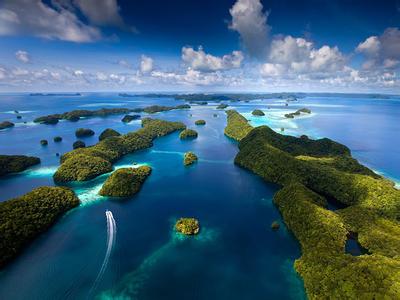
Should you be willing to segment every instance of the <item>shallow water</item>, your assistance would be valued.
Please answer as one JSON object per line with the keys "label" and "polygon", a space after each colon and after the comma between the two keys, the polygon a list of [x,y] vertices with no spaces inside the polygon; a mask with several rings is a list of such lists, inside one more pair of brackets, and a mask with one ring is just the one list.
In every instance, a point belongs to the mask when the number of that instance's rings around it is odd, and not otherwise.
{"label": "shallow water", "polygon": [[[121,297],[144,299],[168,298],[225,299],[301,299],[305,297],[302,281],[293,270],[293,261],[300,256],[299,244],[286,229],[272,200],[277,187],[234,165],[233,160],[237,150],[237,144],[222,134],[227,120],[223,111],[216,111],[214,102],[206,106],[193,105],[191,109],[159,113],[151,116],[163,119],[181,121],[199,132],[199,138],[191,141],[180,141],[177,133],[155,140],[154,147],[126,156],[115,164],[116,168],[129,166],[134,163],[151,165],[153,171],[140,192],[132,198],[120,201],[96,195],[108,174],[84,183],[70,184],[81,199],[81,206],[69,212],[57,224],[31,244],[24,253],[0,272],[0,299],[75,299]],[[286,107],[280,100],[255,101],[248,103],[229,103],[250,119],[253,125],[267,124],[279,131],[283,127],[286,134],[330,137],[348,145],[356,157],[369,166],[394,178],[400,178],[399,138],[400,124],[396,119],[400,114],[400,102],[383,100],[332,98],[305,98]],[[114,94],[85,94],[80,97],[52,97],[17,95],[0,95],[0,120],[8,120],[28,123],[0,132],[0,153],[34,155],[42,158],[42,164],[20,174],[8,176],[0,180],[0,202],[21,195],[38,186],[54,184],[51,177],[58,165],[57,151],[61,154],[72,149],[75,128],[86,127],[95,130],[96,136],[83,139],[87,145],[96,144],[98,135],[104,129],[110,127],[124,133],[140,128],[140,122],[125,124],[120,121],[121,115],[102,118],[88,118],[75,123],[61,122],[56,125],[32,125],[33,118],[40,115],[62,112],[80,108],[98,109],[110,102],[109,107],[141,107],[154,104],[175,105],[182,103],[172,99],[158,99],[139,97],[122,98]],[[184,238],[173,231],[174,220],[182,216],[192,216],[200,219],[201,231],[196,238]],[[284,113],[291,112],[303,106],[310,107],[314,113],[290,120],[283,118]],[[183,153],[190,150],[199,156],[198,163],[188,168],[182,167]],[[106,210],[111,211],[115,224],[115,239],[110,249],[110,220],[106,218]],[[253,117],[250,112],[255,108],[265,108],[267,115],[263,117]],[[270,224],[277,219],[282,225],[280,231],[271,231]],[[16,120],[13,110],[23,111],[23,120]],[[194,121],[201,118],[207,121],[206,126],[195,126]],[[53,143],[52,138],[58,135],[64,137],[61,143]],[[41,147],[39,141],[44,138],[49,140],[48,147]],[[102,270],[106,257],[108,262]]]}

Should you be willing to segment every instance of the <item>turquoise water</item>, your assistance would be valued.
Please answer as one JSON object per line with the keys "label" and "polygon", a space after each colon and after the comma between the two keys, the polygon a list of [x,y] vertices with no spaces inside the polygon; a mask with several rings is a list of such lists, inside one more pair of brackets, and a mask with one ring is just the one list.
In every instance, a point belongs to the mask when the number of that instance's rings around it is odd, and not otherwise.
{"label": "turquoise water", "polygon": [[[93,298],[170,299],[266,299],[305,299],[303,283],[293,270],[293,261],[300,256],[299,244],[286,229],[277,210],[272,203],[272,198],[278,187],[264,182],[256,176],[233,165],[233,159],[237,152],[237,144],[223,135],[226,120],[225,113],[215,110],[216,102],[205,106],[193,105],[191,110],[172,111],[153,115],[158,118],[183,122],[200,133],[198,139],[190,141],[180,141],[177,133],[156,140],[152,148],[126,156],[115,164],[115,168],[129,166],[134,163],[152,165],[153,172],[139,193],[130,199],[116,200],[100,197],[97,193],[107,174],[88,182],[71,185],[82,201],[81,206],[69,212],[51,229],[36,240],[15,260],[0,272],[0,299],[89,299]],[[230,103],[256,125],[267,124],[278,131],[283,126],[286,134],[300,135],[305,133],[311,137],[327,136],[347,144],[353,151],[354,155],[369,166],[394,178],[400,178],[399,131],[400,102],[384,100],[354,99],[332,97],[328,98],[305,98],[286,107],[280,100],[263,100],[246,103]],[[52,176],[58,165],[56,154],[71,150],[75,128],[88,127],[96,131],[96,136],[83,139],[88,145],[96,143],[98,135],[103,129],[110,127],[124,133],[140,128],[140,120],[125,125],[120,120],[122,116],[86,119],[76,123],[62,122],[56,125],[38,125],[31,122],[35,116],[78,109],[97,109],[103,107],[135,107],[155,104],[176,105],[182,102],[167,98],[156,99],[139,97],[125,98],[112,94],[86,94],[80,97],[32,97],[24,95],[0,95],[0,120],[18,121],[17,127],[0,132],[0,153],[36,155],[42,159],[42,164],[20,174],[8,176],[0,180],[0,202],[20,195],[40,185],[53,185]],[[184,238],[173,231],[174,220],[183,216],[197,217],[201,223],[201,232],[197,237]],[[310,108],[314,113],[288,121],[281,116],[304,106]],[[190,150],[198,154],[199,162],[188,168],[182,167],[183,153]],[[264,117],[252,117],[250,113],[254,108],[263,108],[268,114]],[[271,231],[270,224],[277,219],[282,225],[279,231]],[[195,126],[194,121],[201,118],[207,121],[206,126]],[[51,139],[57,135],[63,136],[63,143],[55,144]],[[39,141],[44,138],[49,140],[49,147],[41,147]],[[16,120],[14,110],[22,112],[23,120]]]}

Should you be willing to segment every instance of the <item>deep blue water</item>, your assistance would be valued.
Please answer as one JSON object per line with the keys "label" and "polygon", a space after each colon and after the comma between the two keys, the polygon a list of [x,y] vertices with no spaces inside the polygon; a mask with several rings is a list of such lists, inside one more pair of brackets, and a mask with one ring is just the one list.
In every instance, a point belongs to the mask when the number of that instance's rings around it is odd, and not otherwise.
{"label": "deep blue water", "polygon": [[[172,111],[153,115],[158,118],[181,121],[200,132],[197,140],[180,141],[177,133],[156,140],[154,147],[126,156],[116,163],[115,167],[130,166],[134,163],[152,165],[153,172],[139,193],[130,199],[117,201],[96,195],[107,174],[89,182],[71,185],[82,201],[82,205],[68,213],[57,224],[31,244],[20,256],[0,272],[0,299],[74,299],[103,298],[120,296],[135,299],[266,299],[304,299],[303,283],[293,269],[293,261],[300,256],[299,244],[286,229],[277,210],[272,203],[272,198],[278,187],[264,182],[256,176],[234,165],[233,161],[238,145],[223,135],[226,119],[225,114],[215,109],[215,102],[205,106],[193,105],[191,110]],[[246,103],[229,103],[252,121],[253,125],[267,124],[278,131],[283,126],[286,134],[300,135],[305,133],[311,137],[326,136],[348,145],[356,157],[369,166],[394,178],[400,178],[399,131],[400,102],[395,100],[331,98],[305,98],[286,107],[278,100],[263,100]],[[140,128],[140,120],[126,125],[120,121],[121,115],[48,125],[32,124],[35,116],[78,109],[97,109],[103,107],[136,107],[154,104],[175,105],[182,103],[169,98],[158,99],[138,97],[125,98],[112,94],[86,94],[79,97],[55,97],[16,95],[0,95],[0,120],[18,121],[17,127],[0,132],[0,154],[22,154],[40,156],[42,164],[18,175],[8,176],[0,180],[0,202],[21,195],[38,186],[53,185],[52,175],[59,164],[55,152],[63,153],[71,150],[76,128],[87,127],[95,130],[96,136],[83,139],[88,145],[96,143],[101,130],[110,127],[124,133]],[[181,216],[192,216],[200,219],[201,231],[197,237],[183,238],[173,232],[174,221]],[[106,209],[111,211],[116,223],[116,238],[103,274],[98,276],[107,251],[107,234]],[[304,106],[314,111],[311,115],[289,120],[282,118],[283,114]],[[199,157],[199,163],[188,168],[182,166],[183,152],[193,150]],[[263,108],[268,114],[264,117],[252,117],[250,113],[254,108]],[[270,224],[277,219],[282,225],[278,231],[271,231]],[[201,118],[207,121],[206,126],[195,126],[194,121]],[[57,135],[63,136],[63,140],[60,144],[53,143],[52,138]],[[40,139],[49,139],[48,147],[39,146]],[[23,120],[17,120],[13,110],[20,110]]]}

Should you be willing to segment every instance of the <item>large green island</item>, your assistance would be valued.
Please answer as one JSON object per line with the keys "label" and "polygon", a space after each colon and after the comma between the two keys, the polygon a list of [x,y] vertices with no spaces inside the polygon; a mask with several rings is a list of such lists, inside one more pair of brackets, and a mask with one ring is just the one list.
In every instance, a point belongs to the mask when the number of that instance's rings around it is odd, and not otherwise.
{"label": "large green island", "polygon": [[[278,134],[265,125],[253,129],[244,117],[235,111],[228,111],[228,123],[225,131],[226,135],[239,141],[239,152],[235,158],[235,164],[250,170],[265,180],[283,186],[274,198],[274,202],[280,211],[287,226],[300,242],[302,255],[295,263],[295,269],[303,278],[308,297],[312,299],[400,299],[400,191],[395,188],[392,182],[376,174],[355,160],[347,147],[328,139],[312,140],[304,136],[300,138]],[[367,253],[356,256],[345,252],[346,241],[355,238]],[[341,204],[335,209],[328,209],[328,204]]]}
{"label": "large green island", "polygon": [[24,247],[36,237],[46,230],[59,218],[67,211],[79,205],[79,200],[71,189],[61,187],[39,187],[20,197],[6,201],[0,203],[0,268],[22,251]]}
{"label": "large green island", "polygon": [[142,119],[142,128],[134,132],[131,132],[124,135],[107,137],[93,146],[84,148],[79,148],[66,153],[61,158],[61,165],[55,173],[53,177],[56,182],[84,181],[92,179],[102,174],[112,171],[112,164],[126,154],[139,150],[151,147],[154,139],[171,133],[177,131],[183,130],[187,127],[181,122],[173,122],[148,118]]}

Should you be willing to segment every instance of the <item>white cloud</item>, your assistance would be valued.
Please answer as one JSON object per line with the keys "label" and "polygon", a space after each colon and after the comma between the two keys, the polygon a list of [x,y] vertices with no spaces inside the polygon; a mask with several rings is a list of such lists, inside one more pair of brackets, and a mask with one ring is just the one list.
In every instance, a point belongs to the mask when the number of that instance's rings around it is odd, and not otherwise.
{"label": "white cloud", "polygon": [[400,66],[400,32],[399,28],[387,28],[382,35],[378,36],[372,36],[368,38],[357,46],[356,51],[363,54],[367,58],[363,65],[364,69],[381,68],[388,69],[392,69]]}
{"label": "white cloud", "polygon": [[267,24],[268,13],[263,13],[263,7],[260,0],[237,0],[236,2],[229,11],[232,17],[232,20],[229,28],[238,32],[242,41],[243,45],[250,55],[259,59],[265,58],[268,46],[268,37],[270,28]]}
{"label": "white cloud", "polygon": [[145,74],[151,72],[153,69],[153,59],[145,55],[142,55],[141,58],[140,67],[140,71]]}
{"label": "white cloud", "polygon": [[101,33],[97,28],[87,25],[80,21],[74,13],[62,7],[55,9],[40,0],[36,1],[20,0],[5,0],[0,9],[0,35],[31,35],[48,39],[56,39],[74,42],[91,42],[101,38]]}
{"label": "white cloud", "polygon": [[188,66],[194,70],[208,72],[238,68],[240,67],[243,60],[243,56],[242,52],[238,51],[233,51],[232,54],[225,55],[221,57],[214,56],[210,54],[206,54],[201,46],[200,46],[197,51],[190,47],[182,47],[182,59]]}
{"label": "white cloud", "polygon": [[22,50],[18,50],[15,54],[16,59],[20,61],[21,62],[25,63],[29,63],[30,61],[30,56],[28,52]]}
{"label": "white cloud", "polygon": [[330,47],[325,45],[320,48],[314,48],[313,43],[301,38],[295,38],[291,36],[276,38],[272,41],[268,57],[268,62],[261,66],[260,72],[262,76],[282,76],[289,78],[296,79],[298,75],[300,75],[317,78],[329,77],[336,72],[344,71],[346,59],[337,47]]}
{"label": "white cloud", "polygon": [[119,13],[120,8],[119,7],[116,0],[73,0],[74,4],[76,4],[79,8],[89,19],[93,24],[100,25],[111,25],[120,27],[124,27],[124,23]]}
{"label": "white cloud", "polygon": [[131,69],[132,67],[131,63],[128,62],[128,61],[121,59],[123,60],[119,60],[118,62],[118,66],[119,65],[126,68]]}

